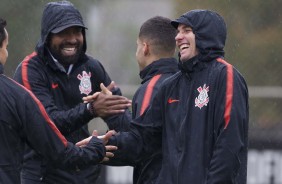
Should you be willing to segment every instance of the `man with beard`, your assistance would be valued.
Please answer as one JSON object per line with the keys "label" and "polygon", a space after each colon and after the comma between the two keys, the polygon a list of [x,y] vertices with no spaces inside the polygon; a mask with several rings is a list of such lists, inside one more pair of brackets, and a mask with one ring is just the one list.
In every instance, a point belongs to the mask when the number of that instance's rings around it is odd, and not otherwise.
{"label": "man with beard", "polygon": [[[103,141],[94,137],[87,146],[80,148],[69,142],[64,137],[59,131],[47,114],[44,108],[37,98],[29,91],[21,85],[4,75],[4,66],[6,63],[8,55],[7,47],[9,42],[9,37],[8,32],[6,29],[7,22],[0,17],[0,103],[0,148],[0,184],[17,184],[21,183],[20,175],[25,142],[27,143],[38,152],[39,152],[55,166],[64,168],[69,170],[73,170],[94,164],[98,164],[102,161],[108,160],[113,154],[109,152],[105,152],[105,147],[102,142]],[[110,151],[117,149],[106,146],[106,150]],[[104,140],[107,136],[111,136],[112,132],[110,130]]]}
{"label": "man with beard", "polygon": [[[14,76],[16,80],[34,93],[43,104],[47,112],[60,131],[70,142],[75,143],[89,136],[87,123],[93,118],[98,116],[106,119],[112,129],[117,129],[122,119],[128,118],[129,114],[127,108],[130,104],[130,101],[121,95],[120,89],[111,84],[111,80],[101,63],[97,60],[85,54],[86,50],[85,26],[80,13],[69,1],[60,1],[58,2],[51,2],[46,5],[43,14],[41,22],[41,37],[36,46],[36,51],[25,58],[18,67]],[[67,183],[76,183],[83,184],[94,183],[99,175],[100,166],[91,166],[83,170],[78,169],[74,172],[68,172],[60,169],[56,169],[37,153],[27,146],[21,175],[23,183],[58,183],[62,184]],[[87,103],[83,103],[82,98],[101,90],[100,89],[101,82],[112,89],[113,96],[107,96],[102,94],[94,101]]]}

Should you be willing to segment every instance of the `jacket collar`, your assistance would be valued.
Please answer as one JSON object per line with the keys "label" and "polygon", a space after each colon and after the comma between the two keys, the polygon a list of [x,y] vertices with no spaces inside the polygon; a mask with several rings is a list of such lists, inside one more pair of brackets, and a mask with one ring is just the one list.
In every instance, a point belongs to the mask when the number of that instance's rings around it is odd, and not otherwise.
{"label": "jacket collar", "polygon": [[78,61],[74,64],[69,66],[70,67],[66,70],[63,66],[63,65],[60,64],[57,59],[53,57],[50,52],[46,50],[46,54],[43,59],[44,63],[50,66],[54,71],[58,71],[69,74],[74,68],[76,68],[87,61],[88,59],[87,55],[84,53],[79,57]]}
{"label": "jacket collar", "polygon": [[149,65],[147,66],[139,73],[140,77],[142,80],[141,84],[145,83],[146,81],[150,79],[154,76],[158,74],[169,73],[174,73],[178,71],[177,62],[178,61],[174,58],[162,58],[153,62]]}
{"label": "jacket collar", "polygon": [[206,67],[206,63],[201,61],[200,61],[198,56],[196,56],[184,62],[180,61],[179,60],[178,66],[182,73],[190,74],[194,72],[200,71]]}

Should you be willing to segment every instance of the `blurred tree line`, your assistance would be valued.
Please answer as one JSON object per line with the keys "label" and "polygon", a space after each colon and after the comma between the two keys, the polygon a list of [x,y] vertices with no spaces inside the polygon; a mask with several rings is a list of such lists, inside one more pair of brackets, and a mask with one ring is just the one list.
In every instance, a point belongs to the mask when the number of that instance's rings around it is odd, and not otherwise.
{"label": "blurred tree line", "polygon": [[[5,67],[5,74],[12,77],[15,70],[17,66],[24,58],[27,55],[34,51],[35,46],[40,36],[40,26],[42,13],[44,8],[45,4],[53,0],[1,0],[0,13],[0,17],[6,19],[8,24],[7,29],[9,33],[9,57],[7,63]],[[80,11],[83,17],[88,10],[87,5],[90,3],[94,3],[99,2],[95,0],[90,2],[90,0],[78,1],[80,0],[74,0],[76,1],[71,1]]]}
{"label": "blurred tree line", "polygon": [[[261,0],[224,0],[203,1],[201,0],[164,0],[164,2],[169,2],[173,5],[174,15],[171,19],[174,19],[191,9],[210,9],[216,11],[223,16],[227,24],[228,31],[228,35],[225,49],[226,53],[226,60],[233,64],[243,74],[249,86],[282,86],[282,66],[281,62],[282,40],[281,32],[282,24],[282,12],[281,14],[282,1],[272,0],[265,1]],[[41,17],[44,5],[51,0],[2,0],[0,8],[0,17],[6,19],[8,23],[7,28],[9,32],[9,57],[5,69],[5,75],[12,76],[18,64],[22,61],[24,57],[32,52],[40,35],[40,25]],[[269,131],[266,135],[270,141],[282,139],[282,118],[280,114],[282,111],[282,99],[270,97],[260,98],[252,97],[250,100],[250,131],[251,139],[256,139],[264,136],[257,136]],[[85,19],[88,15],[91,7],[106,2],[108,7],[114,2],[108,0],[85,0],[81,1],[77,0],[70,0],[80,11]],[[132,45],[124,47],[130,47],[129,49],[120,49],[125,51],[121,55],[130,59],[132,61],[127,61],[123,60],[123,62],[132,62],[134,54],[134,48],[132,46],[135,42],[136,35],[139,27],[134,28],[125,29],[134,33],[126,33],[133,37]],[[135,7],[143,10],[144,14],[151,9],[147,7]],[[127,1],[123,0],[122,8],[126,9],[126,4],[136,1]],[[128,74],[130,78],[137,78],[136,71]],[[120,24],[112,19],[116,26],[122,27],[125,23]],[[118,31],[114,30],[109,37],[114,37]],[[115,9],[119,0],[110,8]],[[147,0],[146,2],[151,3],[150,7],[154,1]],[[280,147],[280,140],[276,143]],[[108,22],[107,27],[112,23]],[[140,82],[136,80],[136,85]]]}

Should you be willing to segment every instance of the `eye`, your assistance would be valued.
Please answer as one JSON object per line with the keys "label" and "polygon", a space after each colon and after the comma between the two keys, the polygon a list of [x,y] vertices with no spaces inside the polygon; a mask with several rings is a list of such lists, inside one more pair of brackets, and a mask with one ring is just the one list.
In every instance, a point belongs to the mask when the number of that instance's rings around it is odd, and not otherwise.
{"label": "eye", "polygon": [[192,32],[192,29],[190,28],[185,28],[184,31],[186,33]]}

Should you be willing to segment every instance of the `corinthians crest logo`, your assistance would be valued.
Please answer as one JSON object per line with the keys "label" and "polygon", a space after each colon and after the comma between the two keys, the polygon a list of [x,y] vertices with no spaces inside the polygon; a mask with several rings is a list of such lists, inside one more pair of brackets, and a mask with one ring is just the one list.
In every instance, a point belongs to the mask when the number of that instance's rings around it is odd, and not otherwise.
{"label": "corinthians crest logo", "polygon": [[199,107],[200,109],[204,106],[208,106],[207,105],[209,101],[208,93],[209,89],[209,85],[207,88],[205,83],[202,88],[201,86],[197,88],[197,89],[199,93],[198,97],[195,98],[195,107]]}
{"label": "corinthians crest logo", "polygon": [[83,71],[81,76],[79,73],[77,77],[80,80],[79,89],[81,93],[82,94],[86,94],[86,95],[90,94],[91,90],[92,92],[91,80],[90,82],[91,73],[90,71],[87,75],[87,72]]}

